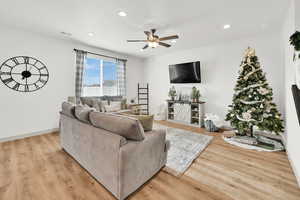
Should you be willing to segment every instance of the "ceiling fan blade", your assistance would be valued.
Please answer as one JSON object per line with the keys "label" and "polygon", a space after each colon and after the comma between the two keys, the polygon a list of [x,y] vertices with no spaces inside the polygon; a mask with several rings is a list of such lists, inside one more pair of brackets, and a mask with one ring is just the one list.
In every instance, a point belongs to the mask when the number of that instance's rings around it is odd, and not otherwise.
{"label": "ceiling fan blade", "polygon": [[168,48],[172,46],[166,43],[160,42],[159,41],[159,45],[166,47],[168,47]]}
{"label": "ceiling fan blade", "polygon": [[147,44],[141,49],[145,49],[149,47],[149,45]]}
{"label": "ceiling fan blade", "polygon": [[153,36],[156,31],[156,29],[151,29],[152,34]]}
{"label": "ceiling fan blade", "polygon": [[127,40],[127,42],[147,42],[147,40]]}
{"label": "ceiling fan blade", "polygon": [[148,31],[144,31],[144,33],[148,36],[152,34]]}
{"label": "ceiling fan blade", "polygon": [[160,41],[162,41],[174,39],[178,39],[180,37],[177,35],[172,35],[174,36],[170,36],[159,38]]}

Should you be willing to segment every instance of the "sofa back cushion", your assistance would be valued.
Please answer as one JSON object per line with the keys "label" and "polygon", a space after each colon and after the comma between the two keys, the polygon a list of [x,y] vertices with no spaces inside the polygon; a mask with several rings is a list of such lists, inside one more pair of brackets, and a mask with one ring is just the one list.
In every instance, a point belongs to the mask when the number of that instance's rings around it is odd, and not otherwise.
{"label": "sofa back cushion", "polygon": [[112,114],[96,112],[91,112],[90,115],[90,120],[92,124],[96,127],[101,128],[119,135],[124,137],[127,139],[131,140],[140,141],[144,139],[145,137],[144,131],[142,126],[139,120],[125,116],[123,116]]}
{"label": "sofa back cushion", "polygon": [[96,111],[96,109],[94,108],[88,107],[90,106],[76,105],[75,108],[75,115],[77,119],[81,121],[86,123],[90,123],[89,113],[92,111]]}
{"label": "sofa back cushion", "polygon": [[63,102],[62,105],[62,113],[70,117],[74,118],[75,116],[75,104],[73,104],[69,102]]}

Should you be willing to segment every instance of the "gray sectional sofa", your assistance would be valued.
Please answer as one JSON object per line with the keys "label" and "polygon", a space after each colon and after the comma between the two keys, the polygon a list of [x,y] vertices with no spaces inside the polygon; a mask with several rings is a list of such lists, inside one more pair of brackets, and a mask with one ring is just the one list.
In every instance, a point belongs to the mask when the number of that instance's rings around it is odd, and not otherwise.
{"label": "gray sectional sofa", "polygon": [[62,148],[76,160],[96,179],[118,199],[124,199],[136,190],[154,175],[165,165],[166,161],[168,147],[168,143],[165,138],[165,131],[161,130],[156,130],[145,132],[137,119],[119,115],[96,112],[93,108],[85,108],[64,102],[62,106],[62,110],[60,116],[60,136]]}

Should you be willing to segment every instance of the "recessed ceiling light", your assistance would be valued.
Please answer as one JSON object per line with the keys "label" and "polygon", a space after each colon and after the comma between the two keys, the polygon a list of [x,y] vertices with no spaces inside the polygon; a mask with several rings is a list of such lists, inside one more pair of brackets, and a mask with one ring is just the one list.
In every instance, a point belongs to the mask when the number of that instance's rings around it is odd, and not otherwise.
{"label": "recessed ceiling light", "polygon": [[176,43],[176,40],[171,40],[171,43]]}
{"label": "recessed ceiling light", "polygon": [[121,12],[118,12],[118,15],[122,17],[128,16],[127,15],[127,13],[123,11],[119,11]]}
{"label": "recessed ceiling light", "polygon": [[228,29],[232,27],[231,26],[230,24],[227,24],[223,26],[224,29]]}
{"label": "recessed ceiling light", "polygon": [[90,36],[94,36],[94,33],[91,32],[87,34]]}

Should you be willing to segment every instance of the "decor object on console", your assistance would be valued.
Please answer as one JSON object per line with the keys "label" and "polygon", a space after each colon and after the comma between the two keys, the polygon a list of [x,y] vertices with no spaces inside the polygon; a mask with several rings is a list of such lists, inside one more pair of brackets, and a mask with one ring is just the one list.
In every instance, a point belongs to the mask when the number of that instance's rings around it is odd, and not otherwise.
{"label": "decor object on console", "polygon": [[3,63],[0,67],[0,78],[3,83],[9,88],[16,91],[21,92],[33,92],[38,90],[45,86],[49,79],[49,73],[47,68],[45,64],[37,59],[32,57],[26,56],[16,56],[11,58],[10,58]]}
{"label": "decor object on console", "polygon": [[192,90],[191,94],[191,98],[193,102],[199,102],[199,98],[201,97],[200,90],[195,87],[193,87]]}
{"label": "decor object on console", "polygon": [[248,135],[253,138],[253,127],[256,126],[261,130],[265,130],[274,133],[278,134],[284,130],[283,124],[283,120],[281,119],[281,115],[277,109],[275,103],[273,103],[273,93],[270,87],[267,82],[266,77],[261,68],[256,55],[255,54],[255,50],[249,47],[248,47],[245,53],[245,55],[240,67],[238,80],[235,88],[235,92],[233,98],[233,103],[228,107],[230,108],[225,120],[230,121],[232,127],[236,128],[240,135]]}
{"label": "decor object on console", "polygon": [[171,101],[173,100],[167,100],[167,120],[185,124],[199,127],[203,127],[204,125],[204,103],[206,102],[198,102],[194,103],[190,101],[181,101],[177,100]]}
{"label": "decor object on console", "polygon": [[174,86],[172,86],[169,90],[168,96],[170,97],[172,101],[174,101],[176,96],[177,95],[176,90]]}

